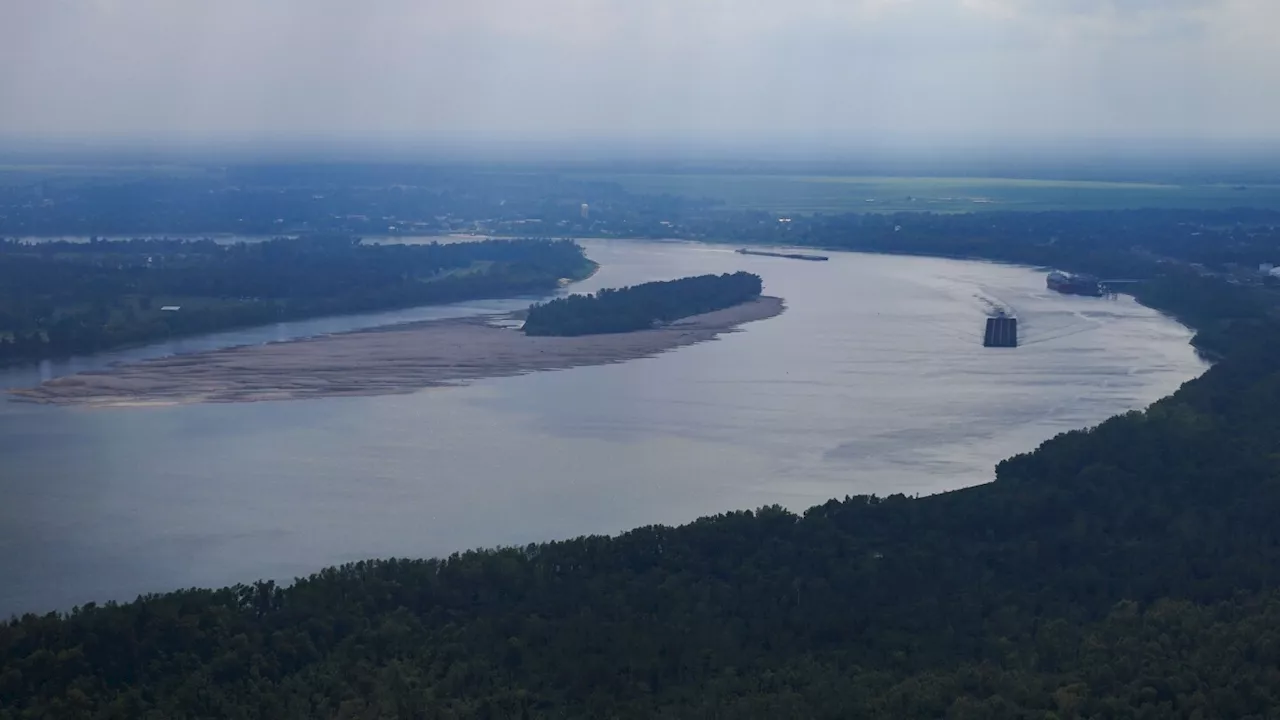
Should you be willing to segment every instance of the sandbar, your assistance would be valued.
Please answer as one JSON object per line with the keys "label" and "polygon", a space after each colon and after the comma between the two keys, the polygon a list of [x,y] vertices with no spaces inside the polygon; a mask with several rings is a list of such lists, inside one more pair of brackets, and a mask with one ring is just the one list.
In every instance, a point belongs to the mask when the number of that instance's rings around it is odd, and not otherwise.
{"label": "sandbar", "polygon": [[16,399],[41,404],[104,407],[129,407],[199,403],[223,403],[402,394],[481,379],[620,362],[652,356],[737,331],[742,324],[778,316],[786,308],[782,299],[767,296],[723,310],[689,317],[655,329],[626,333],[568,337],[531,337],[498,323],[514,317],[492,315],[405,324],[367,330],[161,358],[52,379],[33,388],[13,390]]}

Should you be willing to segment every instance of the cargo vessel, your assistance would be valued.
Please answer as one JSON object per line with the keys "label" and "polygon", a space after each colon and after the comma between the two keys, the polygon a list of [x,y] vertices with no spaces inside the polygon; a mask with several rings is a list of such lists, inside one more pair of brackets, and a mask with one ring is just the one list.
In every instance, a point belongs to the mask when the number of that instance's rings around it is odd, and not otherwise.
{"label": "cargo vessel", "polygon": [[1089,275],[1073,275],[1057,271],[1053,271],[1047,277],[1047,285],[1048,289],[1064,294],[1079,295],[1093,297],[1101,297],[1104,293],[1098,279]]}
{"label": "cargo vessel", "polygon": [[995,315],[986,319],[983,346],[990,348],[1018,348],[1017,318],[1002,311],[998,311]]}
{"label": "cargo vessel", "polygon": [[826,261],[830,259],[827,256],[797,253],[788,253],[754,250],[744,248],[740,248],[736,252],[740,254],[782,258],[815,261]]}

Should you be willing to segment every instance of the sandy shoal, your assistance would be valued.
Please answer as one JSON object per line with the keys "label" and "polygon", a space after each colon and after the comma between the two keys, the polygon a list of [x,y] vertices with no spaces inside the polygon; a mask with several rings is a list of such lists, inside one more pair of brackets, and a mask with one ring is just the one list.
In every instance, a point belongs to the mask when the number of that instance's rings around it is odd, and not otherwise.
{"label": "sandy shoal", "polygon": [[786,307],[780,298],[764,297],[723,310],[687,318],[657,329],[627,333],[569,337],[529,337],[516,330],[496,327],[491,316],[423,322],[305,339],[169,357],[53,379],[33,388],[11,391],[20,400],[44,404],[110,407],[163,405],[204,402],[217,403],[396,394],[483,378],[513,376],[532,372],[622,362],[717,338],[746,323],[776,316]]}

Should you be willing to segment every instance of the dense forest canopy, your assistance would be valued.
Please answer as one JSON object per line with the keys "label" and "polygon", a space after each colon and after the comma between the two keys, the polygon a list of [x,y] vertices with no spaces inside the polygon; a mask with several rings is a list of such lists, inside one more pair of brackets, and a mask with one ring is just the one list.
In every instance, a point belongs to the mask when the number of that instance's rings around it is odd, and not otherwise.
{"label": "dense forest canopy", "polygon": [[648,283],[617,289],[603,289],[595,294],[575,294],[530,306],[523,328],[527,335],[577,336],[593,334],[627,332],[652,328],[658,324],[734,306],[759,297],[763,288],[760,276],[741,271],[732,274],[708,275]]}
{"label": "dense forest canopy", "polygon": [[490,297],[502,297],[551,292],[562,278],[584,277],[593,266],[577,243],[560,240],[493,240],[440,244],[367,244],[344,235],[221,244],[210,240],[188,241],[153,240],[69,242],[0,242],[0,363],[97,351],[130,343],[295,318]]}

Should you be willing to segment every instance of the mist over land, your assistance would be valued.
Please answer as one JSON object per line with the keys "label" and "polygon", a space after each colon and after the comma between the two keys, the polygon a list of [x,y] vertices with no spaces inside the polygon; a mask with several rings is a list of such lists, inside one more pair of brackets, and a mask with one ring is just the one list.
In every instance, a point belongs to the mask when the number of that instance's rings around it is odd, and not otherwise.
{"label": "mist over land", "polygon": [[48,173],[47,166],[78,166],[87,174],[116,172],[124,166],[145,174],[178,168],[198,175],[229,166],[294,165],[299,167],[358,166],[387,168],[430,167],[458,170],[560,173],[639,173],[817,175],[913,177],[964,177],[1168,183],[1280,183],[1280,140],[1207,141],[1202,139],[1100,138],[1065,137],[1034,140],[968,138],[939,144],[936,139],[879,137],[872,140],[834,142],[797,134],[774,138],[731,141],[716,137],[679,136],[654,138],[612,137],[563,139],[504,136],[480,140],[457,135],[436,140],[363,138],[265,140],[260,138],[183,141],[88,136],[55,140],[24,136],[0,136],[0,183],[8,176]]}
{"label": "mist over land", "polygon": [[578,0],[449,2],[393,0],[358,6],[334,0],[238,0],[202,5],[150,1],[61,0],[0,3],[0,146],[27,158],[55,152],[71,158],[105,151],[117,160],[195,158],[216,164],[249,160],[505,161],[713,163],[794,162],[845,174],[980,175],[1099,178],[1250,177],[1280,149],[1280,87],[1272,77],[1280,55],[1267,29],[1280,25],[1280,6],[1266,0],[1213,0],[1154,3],[1144,0],[876,0],[719,3],[712,0]]}

